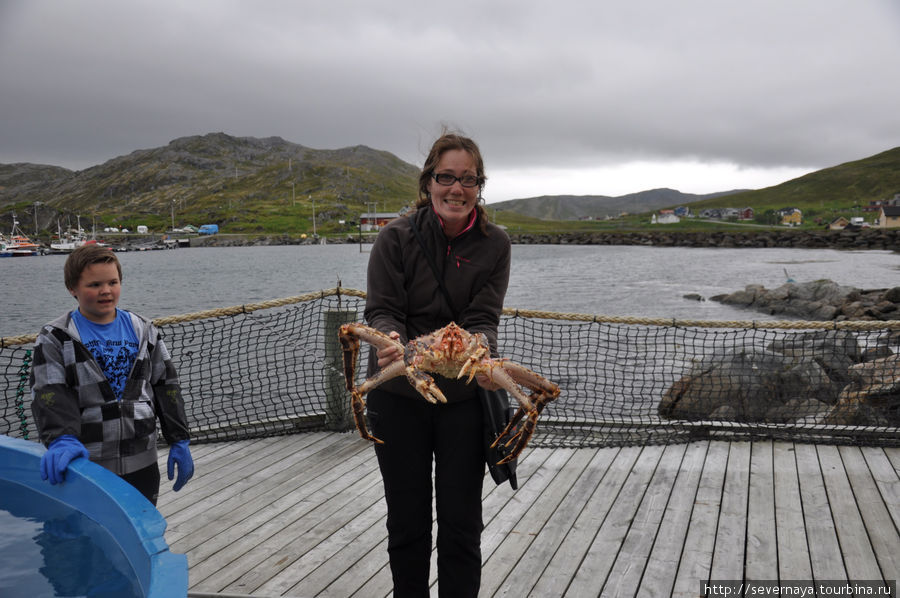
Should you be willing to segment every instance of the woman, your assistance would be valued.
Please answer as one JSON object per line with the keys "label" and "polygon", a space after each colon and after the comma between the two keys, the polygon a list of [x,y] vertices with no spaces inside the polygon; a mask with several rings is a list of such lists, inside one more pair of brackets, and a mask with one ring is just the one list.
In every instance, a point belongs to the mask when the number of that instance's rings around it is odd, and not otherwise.
{"label": "woman", "polygon": [[[365,317],[369,325],[403,342],[455,322],[471,333],[485,333],[496,356],[497,328],[508,283],[511,251],[509,238],[500,228],[488,222],[480,197],[486,178],[480,150],[472,139],[446,132],[434,144],[421,171],[415,215],[394,220],[380,231],[369,258]],[[428,595],[430,559],[432,544],[432,462],[433,458],[437,522],[439,596],[477,596],[480,584],[481,561],[480,542],[482,527],[481,496],[484,467],[482,409],[474,385],[434,375],[435,381],[449,401],[445,405],[426,402],[404,378],[395,378],[370,392],[367,399],[368,417],[374,435],[385,442],[375,447],[383,479],[388,510],[388,549],[396,598]],[[386,347],[370,357],[369,374],[402,357],[396,349]],[[427,251],[434,257],[453,304],[449,306],[412,227],[417,227]],[[497,388],[483,375],[476,381],[487,388]]]}

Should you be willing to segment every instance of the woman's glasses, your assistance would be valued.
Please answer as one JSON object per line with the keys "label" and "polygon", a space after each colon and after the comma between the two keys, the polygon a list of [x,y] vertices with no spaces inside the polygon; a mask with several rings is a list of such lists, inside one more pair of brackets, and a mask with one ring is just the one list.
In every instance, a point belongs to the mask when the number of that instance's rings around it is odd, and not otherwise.
{"label": "woman's glasses", "polygon": [[460,177],[447,173],[438,173],[432,174],[432,178],[439,184],[443,186],[451,186],[458,180],[462,187],[467,188],[477,187],[479,183],[479,177],[472,175],[464,175]]}

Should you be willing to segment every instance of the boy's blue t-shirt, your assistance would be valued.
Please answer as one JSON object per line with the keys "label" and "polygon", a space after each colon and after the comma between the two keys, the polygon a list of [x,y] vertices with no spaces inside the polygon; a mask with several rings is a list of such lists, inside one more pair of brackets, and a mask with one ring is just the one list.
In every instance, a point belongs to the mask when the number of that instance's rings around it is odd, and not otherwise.
{"label": "boy's blue t-shirt", "polygon": [[73,313],[73,320],[81,337],[81,341],[90,351],[102,369],[115,394],[117,400],[121,400],[127,380],[138,352],[138,341],[129,312],[116,308],[116,320],[107,324],[98,324],[87,319],[76,309]]}

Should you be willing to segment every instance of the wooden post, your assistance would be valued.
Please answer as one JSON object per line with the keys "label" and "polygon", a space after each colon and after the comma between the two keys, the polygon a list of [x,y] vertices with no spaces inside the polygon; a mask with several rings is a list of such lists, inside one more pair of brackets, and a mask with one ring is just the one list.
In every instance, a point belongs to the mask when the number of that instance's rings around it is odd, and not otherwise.
{"label": "wooden post", "polygon": [[[326,427],[331,430],[344,431],[352,429],[354,425],[351,411],[350,394],[346,389],[346,384],[343,369],[343,362],[342,349],[338,336],[339,327],[345,323],[358,321],[360,315],[354,310],[329,310],[324,313],[325,336],[324,341],[326,368],[324,379],[326,402]],[[365,360],[360,358],[361,362]]]}

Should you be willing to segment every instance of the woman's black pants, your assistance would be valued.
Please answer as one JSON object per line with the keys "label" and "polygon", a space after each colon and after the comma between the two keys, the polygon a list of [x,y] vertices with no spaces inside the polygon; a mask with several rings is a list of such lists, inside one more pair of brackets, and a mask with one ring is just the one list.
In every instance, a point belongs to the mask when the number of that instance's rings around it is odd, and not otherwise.
{"label": "woman's black pants", "polygon": [[482,408],[477,399],[437,405],[375,389],[369,393],[367,400],[369,419],[373,435],[385,442],[375,448],[383,479],[387,508],[388,550],[394,585],[394,598],[429,597],[429,575],[432,545],[432,458],[434,462],[435,505],[437,520],[437,565],[439,594],[442,598],[457,597],[476,597],[480,586],[481,566],[480,542],[482,529],[481,494],[485,468],[483,452]]}

